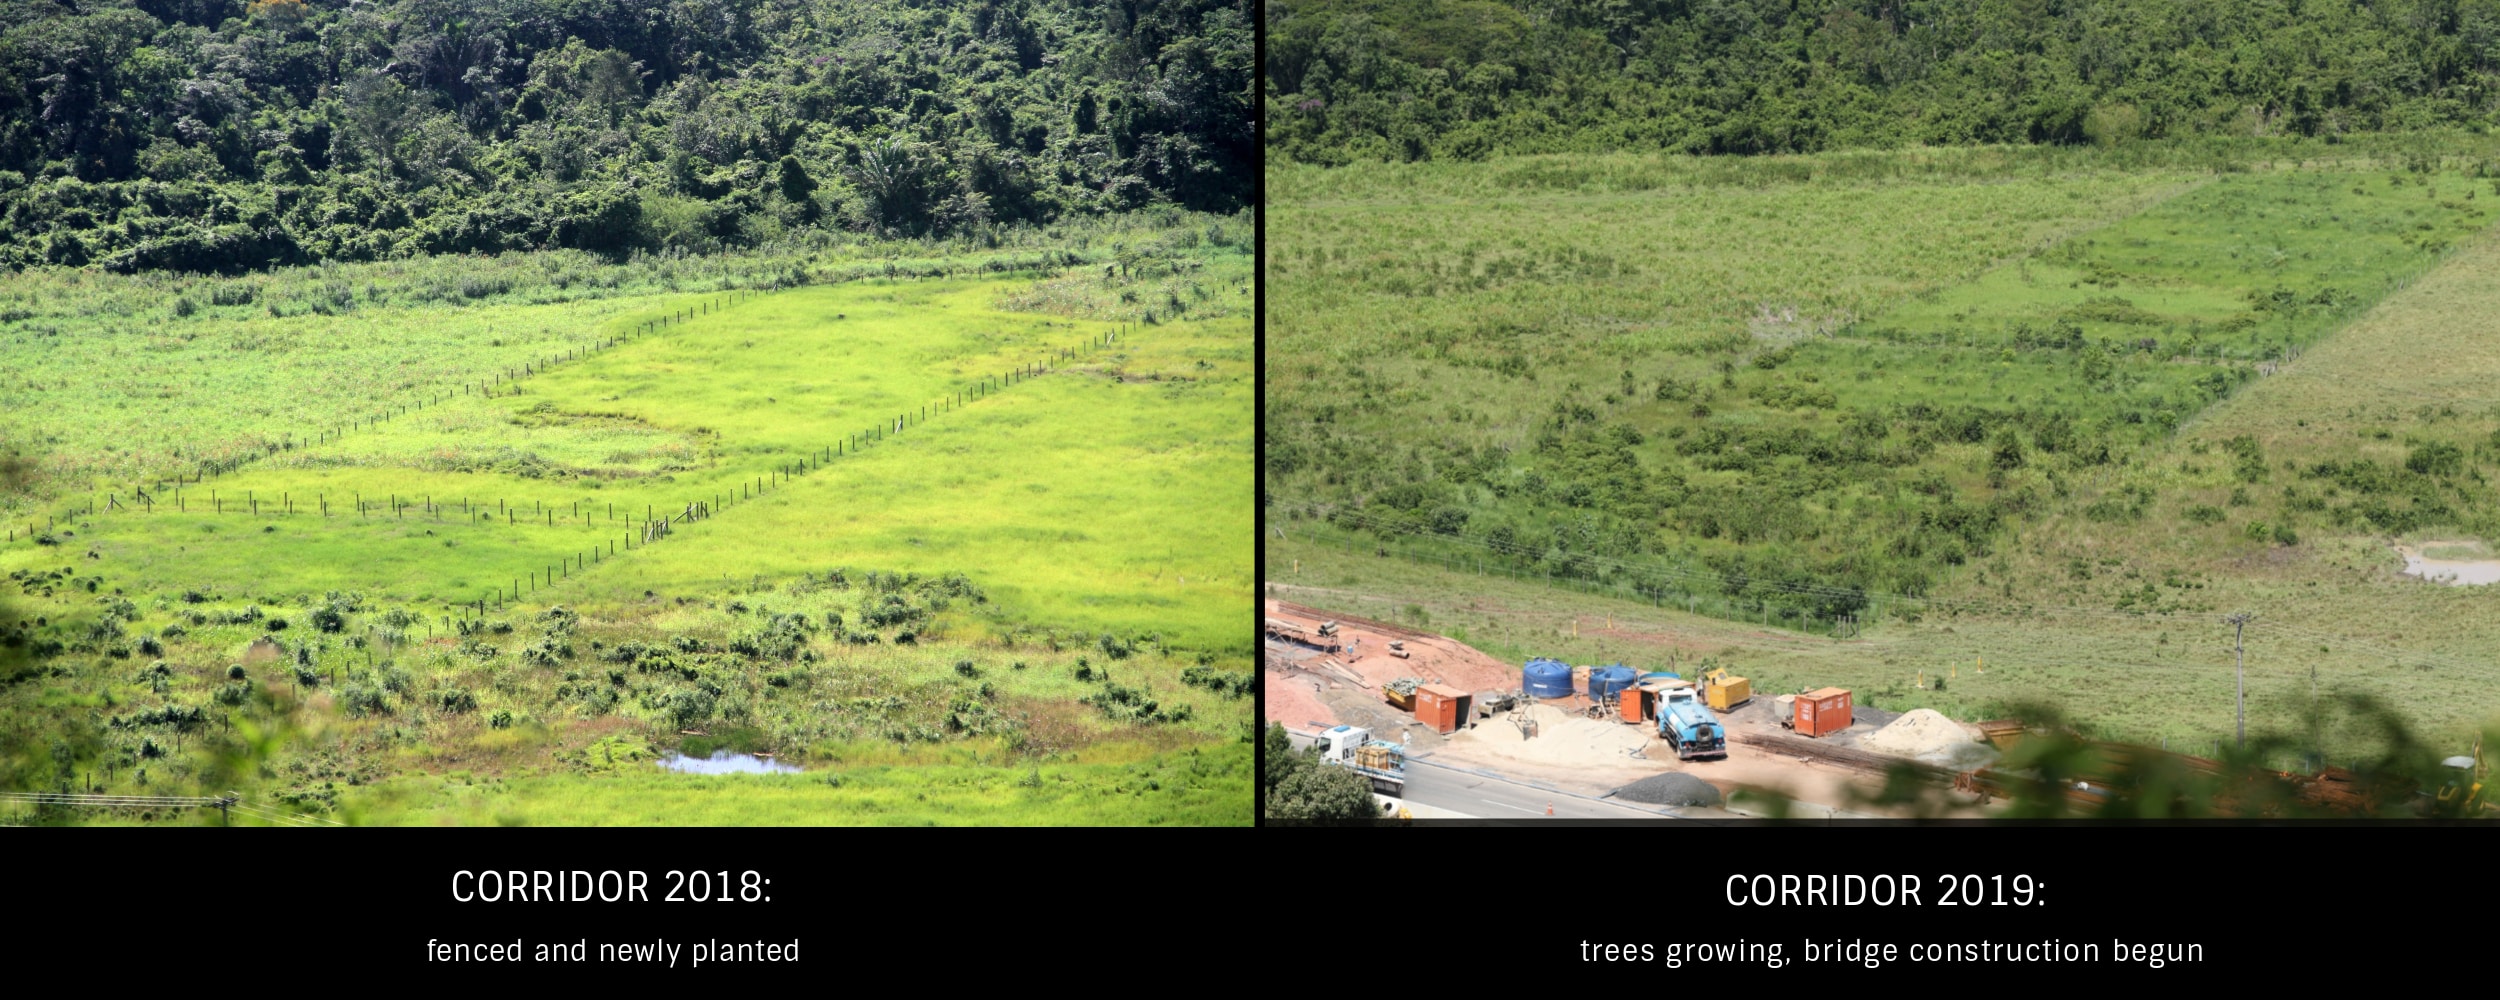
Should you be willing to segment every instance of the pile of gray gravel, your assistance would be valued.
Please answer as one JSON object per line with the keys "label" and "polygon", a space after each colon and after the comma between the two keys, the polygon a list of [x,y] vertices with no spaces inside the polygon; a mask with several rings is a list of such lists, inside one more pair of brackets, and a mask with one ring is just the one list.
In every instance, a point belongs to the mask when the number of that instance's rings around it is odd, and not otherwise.
{"label": "pile of gray gravel", "polygon": [[1715,806],[1721,804],[1722,796],[1716,788],[1691,774],[1680,772],[1666,772],[1625,785],[1615,790],[1612,797],[1627,801],[1656,805],[1681,806]]}

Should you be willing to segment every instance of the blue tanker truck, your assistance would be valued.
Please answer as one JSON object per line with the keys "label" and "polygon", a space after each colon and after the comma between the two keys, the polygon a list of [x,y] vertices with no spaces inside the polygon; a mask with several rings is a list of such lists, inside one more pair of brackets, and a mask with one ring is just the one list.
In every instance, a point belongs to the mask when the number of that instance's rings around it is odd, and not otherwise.
{"label": "blue tanker truck", "polygon": [[1724,726],[1700,700],[1692,687],[1676,687],[1660,692],[1657,714],[1659,736],[1674,748],[1679,760],[1723,759],[1727,756]]}

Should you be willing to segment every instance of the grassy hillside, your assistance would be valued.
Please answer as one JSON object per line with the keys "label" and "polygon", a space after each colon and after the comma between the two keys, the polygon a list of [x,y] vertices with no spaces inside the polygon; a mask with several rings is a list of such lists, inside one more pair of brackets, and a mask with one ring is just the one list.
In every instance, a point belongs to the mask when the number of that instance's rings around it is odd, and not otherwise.
{"label": "grassy hillside", "polygon": [[[1661,633],[1730,633],[1721,649],[1784,683],[1851,683],[1884,703],[1931,704],[1970,719],[2046,699],[2113,737],[2194,745],[2226,732],[2234,697],[2223,612],[2251,609],[2251,710],[2277,729],[2304,730],[2316,707],[2379,697],[2427,736],[2458,746],[2494,715],[2476,613],[2489,588],[2441,588],[2403,575],[2391,542],[2456,556],[2489,546],[2499,410],[2474,387],[2487,350],[2473,335],[2494,185],[2478,161],[2268,160],[2217,173],[2091,170],[2082,156],[2037,181],[2047,198],[2011,199],[2030,178],[1960,179],[1905,172],[1853,187],[1838,164],[1901,155],[1916,163],[1973,154],[1931,152],[1737,161],[1583,158],[1568,194],[1520,183],[1559,159],[1327,171],[1288,167],[1272,256],[1283,363],[1269,377],[1269,579],[1301,560],[1312,587],[1361,590],[1385,616],[1456,614],[1515,656],[1565,648],[1568,632],[1501,625],[1509,602],[1467,602],[1471,578],[1558,589],[1537,602],[1662,623]],[[1624,253],[1606,272],[1554,270],[1499,286],[1483,257]],[[2349,720],[2300,737],[2330,753],[2376,752],[2388,737]],[[2065,215],[1988,215],[1991,196],[2042,214],[2071,192],[2107,192]],[[1620,321],[1641,290],[1670,306],[1645,325]],[[1436,287],[1455,307],[1399,299],[1399,284]],[[1538,317],[1507,338],[1487,332],[1508,312]],[[1431,192],[1481,186],[1507,193],[1440,202]],[[1368,178],[1412,170],[1420,197]],[[1424,233],[1404,252],[1372,231]],[[1673,267],[1676,246],[1718,250]],[[1833,653],[1784,664],[1820,642]]]}
{"label": "grassy hillside", "polygon": [[[1600,183],[1485,200],[1425,200],[1412,193],[1336,199],[1314,190],[1278,215],[1272,261],[1282,362],[1270,376],[1268,488],[1296,517],[1316,512],[1383,535],[1431,535],[1518,569],[1614,581],[1666,599],[1714,599],[1778,616],[1864,614],[1880,594],[1915,599],[1996,547],[2010,528],[2038,517],[2437,261],[2452,242],[2484,227],[2491,181],[2452,173],[2284,164],[2210,177],[2092,171],[1959,180],[1852,182],[1846,172],[1768,170],[1757,188],[1686,188],[1672,178],[1711,167],[1659,165],[1647,187]],[[2137,518],[2151,498],[2106,492],[2094,516]],[[1435,177],[1534,170],[1504,164],[1422,170],[1425,193]]]}

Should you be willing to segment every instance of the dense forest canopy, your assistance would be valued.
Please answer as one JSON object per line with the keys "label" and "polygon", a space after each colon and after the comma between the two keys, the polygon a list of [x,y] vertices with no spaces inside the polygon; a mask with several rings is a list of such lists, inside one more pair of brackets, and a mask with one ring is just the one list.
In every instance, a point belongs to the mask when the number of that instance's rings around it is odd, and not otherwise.
{"label": "dense forest canopy", "polygon": [[1477,159],[1491,154],[1636,149],[1692,153],[1771,153],[1916,144],[2121,142],[2145,136],[2294,134],[2331,140],[2355,132],[2490,126],[2500,105],[2500,0],[1281,0],[1266,5],[1265,94],[1269,149],[1298,161]]}
{"label": "dense forest canopy", "polygon": [[620,256],[639,250],[708,251],[761,244],[802,232],[860,231],[882,236],[969,235],[990,227],[1165,204],[1225,213],[1255,204],[1254,25],[1247,0],[254,0],[0,0],[0,264],[223,271],[319,261],[566,247]]}

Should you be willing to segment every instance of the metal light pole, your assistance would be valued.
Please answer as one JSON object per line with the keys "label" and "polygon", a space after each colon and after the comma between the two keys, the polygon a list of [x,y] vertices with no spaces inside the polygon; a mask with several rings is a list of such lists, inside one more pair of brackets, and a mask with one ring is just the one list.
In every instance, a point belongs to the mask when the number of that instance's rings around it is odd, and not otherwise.
{"label": "metal light pole", "polygon": [[2255,617],[2252,612],[2241,611],[2226,616],[2221,620],[2235,628],[2235,648],[2238,658],[2238,744],[2243,750],[2245,746],[2245,652],[2241,637],[2245,625]]}

